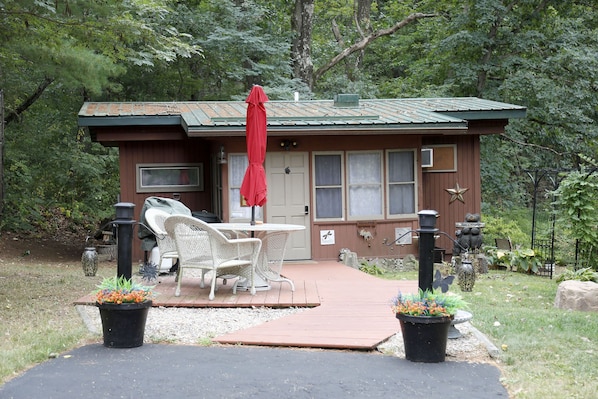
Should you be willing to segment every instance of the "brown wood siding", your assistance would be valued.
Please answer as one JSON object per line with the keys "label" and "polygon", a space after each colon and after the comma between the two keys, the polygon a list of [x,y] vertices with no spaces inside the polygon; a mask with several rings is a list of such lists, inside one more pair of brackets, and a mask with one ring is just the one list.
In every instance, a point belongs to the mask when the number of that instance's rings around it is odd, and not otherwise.
{"label": "brown wood siding", "polygon": [[[308,153],[311,166],[313,151],[344,151],[419,148],[423,145],[457,144],[457,172],[426,173],[418,166],[418,209],[432,209],[439,212],[437,227],[454,238],[455,223],[463,221],[466,213],[480,213],[481,187],[479,164],[479,135],[499,130],[505,121],[491,121],[487,124],[478,122],[470,124],[470,133],[464,135],[436,136],[405,135],[348,135],[343,137],[320,135],[301,136],[291,133],[284,137],[269,137],[267,151],[272,152],[281,151],[280,142],[286,138],[297,142],[297,147],[289,150]],[[245,153],[245,137],[222,137],[209,139],[191,138],[180,138],[180,131],[171,127],[150,129],[144,126],[141,132],[133,132],[132,141],[118,142],[117,137],[130,139],[128,134],[115,134],[103,129],[95,133],[99,141],[106,145],[120,145],[120,159],[121,201],[135,203],[135,216],[139,216],[145,198],[154,195],[171,198],[173,193],[136,193],[136,164],[141,163],[181,163],[202,162],[204,166],[204,192],[181,192],[181,201],[191,209],[213,211],[211,190],[215,189],[211,181],[211,160],[223,145],[226,153]],[[356,252],[361,257],[402,257],[409,253],[417,254],[418,248],[415,240],[413,245],[399,246],[386,246],[383,241],[392,242],[395,237],[395,228],[404,227],[414,230],[418,228],[418,221],[416,217],[406,219],[378,220],[367,226],[368,221],[316,222],[311,221],[312,259],[337,259],[341,249],[346,248]],[[223,221],[228,221],[228,170],[225,164],[220,166],[222,182]],[[458,181],[461,188],[469,189],[463,195],[465,202],[456,201],[449,203],[451,196],[445,189],[455,187]],[[335,245],[320,245],[320,230],[335,229]],[[446,250],[447,255],[452,252],[452,241],[441,234],[436,245]],[[143,260],[139,240],[135,238],[133,246],[133,260]],[[369,243],[358,234],[362,227],[374,235]],[[148,137],[152,140],[136,141],[142,137]],[[314,185],[310,172],[310,187]],[[313,210],[313,198],[309,205]],[[310,199],[313,194],[310,188]]]}
{"label": "brown wood siding", "polygon": [[[417,220],[386,220],[333,223],[314,223],[312,230],[312,258],[319,260],[329,260],[338,259],[341,249],[346,248],[357,253],[359,257],[372,258],[401,258],[410,253],[417,253],[418,248],[416,239],[411,245],[387,245],[395,241],[395,228],[403,227],[413,230],[417,229]],[[335,245],[320,245],[320,231],[327,231],[334,230],[335,240]],[[363,229],[371,233],[374,239],[367,241],[358,233]]]}
{"label": "brown wood siding", "polygon": [[[146,197],[155,196],[173,198],[173,193],[169,192],[141,193],[136,193],[136,165],[140,163],[182,163],[203,162],[204,176],[204,191],[198,192],[180,192],[180,201],[193,211],[212,210],[211,198],[211,190],[210,153],[215,152],[208,141],[197,139],[191,140],[187,139],[179,141],[164,141],[130,142],[121,143],[119,147],[120,155],[120,166],[121,202],[135,203],[135,216],[138,221]],[[137,236],[137,231],[135,229],[133,247],[133,261],[140,261],[144,258],[140,247],[141,243]]]}
{"label": "brown wood siding", "polygon": [[[464,221],[466,213],[480,213],[481,189],[481,184],[479,168],[479,136],[465,135],[461,136],[446,137],[433,139],[429,138],[424,139],[423,145],[444,144],[457,144],[457,172],[423,172],[423,200],[422,209],[429,209],[438,211],[437,228],[455,238],[455,223]],[[450,239],[441,234],[436,243],[437,247],[445,249],[447,254],[452,253],[453,243]],[[445,190],[455,188],[457,183],[461,189],[469,189],[462,195],[464,203],[458,200],[451,202],[451,194]]]}
{"label": "brown wood siding", "polygon": [[118,145],[122,140],[125,136],[127,141],[144,141],[157,141],[186,140],[186,135],[183,129],[179,126],[142,126],[132,127],[126,126],[124,127],[97,127],[92,130],[92,136],[94,140],[101,143],[106,146],[111,146]]}

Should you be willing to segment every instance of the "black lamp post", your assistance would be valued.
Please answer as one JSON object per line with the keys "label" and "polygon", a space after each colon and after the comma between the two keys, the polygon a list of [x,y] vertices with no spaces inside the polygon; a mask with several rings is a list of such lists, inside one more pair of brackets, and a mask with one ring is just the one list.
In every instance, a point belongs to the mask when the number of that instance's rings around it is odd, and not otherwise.
{"label": "black lamp post", "polygon": [[434,259],[435,233],[439,231],[436,227],[436,220],[438,216],[438,212],[434,210],[423,210],[418,212],[420,228],[417,230],[419,237],[419,264],[418,285],[420,290],[432,290],[434,271]]}
{"label": "black lamp post", "polygon": [[113,223],[117,226],[117,240],[118,248],[117,271],[118,277],[123,277],[126,279],[131,279],[132,275],[132,249],[133,227],[135,220],[133,220],[133,216],[135,204],[131,203],[124,203],[123,202],[115,204],[116,212],[116,219]]}

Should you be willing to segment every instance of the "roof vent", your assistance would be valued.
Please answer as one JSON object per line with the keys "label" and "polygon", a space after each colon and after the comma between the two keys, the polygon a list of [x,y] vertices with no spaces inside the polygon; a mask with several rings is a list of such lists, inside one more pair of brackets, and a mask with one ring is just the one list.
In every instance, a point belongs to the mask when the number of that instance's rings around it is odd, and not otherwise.
{"label": "roof vent", "polygon": [[338,94],[334,96],[334,106],[337,107],[358,107],[359,105],[359,95],[357,94]]}

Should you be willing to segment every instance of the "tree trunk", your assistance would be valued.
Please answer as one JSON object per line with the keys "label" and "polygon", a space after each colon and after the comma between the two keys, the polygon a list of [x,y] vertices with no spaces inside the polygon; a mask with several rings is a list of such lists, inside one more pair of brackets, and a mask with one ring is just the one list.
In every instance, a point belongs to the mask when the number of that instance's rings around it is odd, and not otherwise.
{"label": "tree trunk", "polygon": [[3,216],[4,202],[4,97],[3,90],[0,89],[0,220]]}
{"label": "tree trunk", "polygon": [[314,0],[295,0],[295,6],[291,18],[291,27],[295,34],[292,44],[291,55],[294,77],[298,78],[307,84],[310,89],[313,89],[314,84],[313,73],[313,62],[311,56],[311,47],[314,7]]}
{"label": "tree trunk", "polygon": [[372,0],[357,0],[356,20],[358,24],[358,28],[362,31],[366,32],[371,33],[371,24],[370,20]]}

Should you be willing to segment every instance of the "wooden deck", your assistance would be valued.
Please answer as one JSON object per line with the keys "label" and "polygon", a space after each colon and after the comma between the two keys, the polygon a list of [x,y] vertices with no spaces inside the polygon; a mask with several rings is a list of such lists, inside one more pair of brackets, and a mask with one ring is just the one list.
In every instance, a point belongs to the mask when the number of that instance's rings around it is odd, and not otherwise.
{"label": "wooden deck", "polygon": [[[306,311],[268,322],[258,326],[215,337],[214,341],[225,344],[236,344],[270,346],[352,349],[371,350],[399,331],[399,324],[390,309],[390,300],[399,292],[417,292],[417,281],[390,281],[374,277],[337,262],[311,262],[307,263],[284,263],[283,274],[295,283],[294,293],[288,283],[271,283],[273,289],[266,291],[259,291],[253,296],[248,292],[240,291],[233,295],[231,281],[226,286],[220,283],[214,301],[208,301],[209,287],[200,290],[198,277],[183,279],[180,297],[174,297],[175,285],[174,276],[161,276],[156,287],[157,295],[153,306],[185,307],[310,307]],[[91,295],[78,300],[75,304],[93,304]]]}

